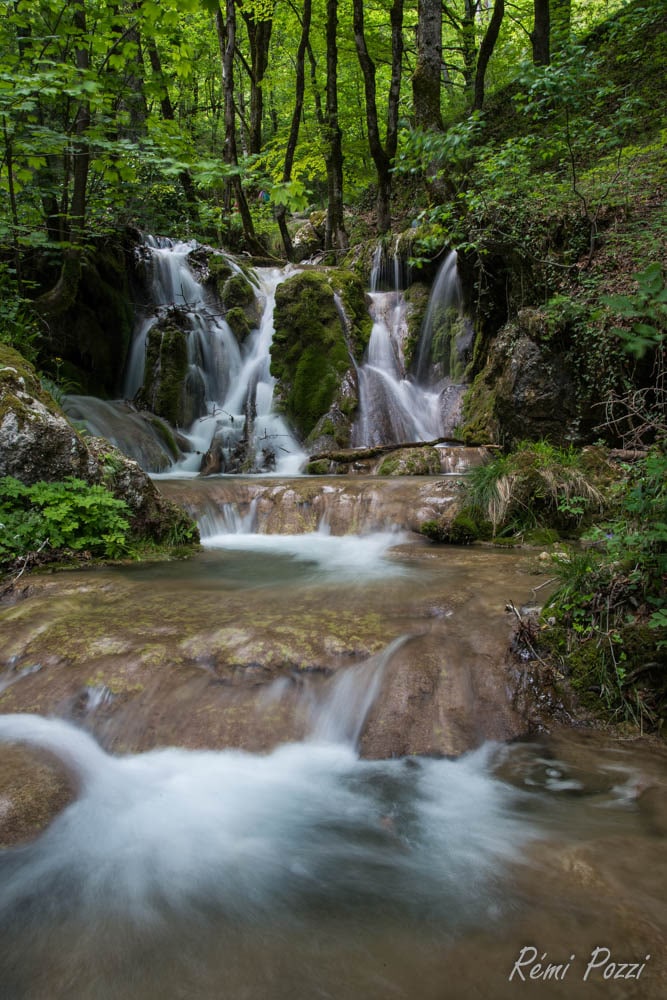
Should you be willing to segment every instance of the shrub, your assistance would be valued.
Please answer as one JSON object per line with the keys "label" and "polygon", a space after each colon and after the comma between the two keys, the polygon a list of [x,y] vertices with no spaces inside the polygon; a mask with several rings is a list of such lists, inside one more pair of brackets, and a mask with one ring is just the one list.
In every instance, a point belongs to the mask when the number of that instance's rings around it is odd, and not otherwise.
{"label": "shrub", "polygon": [[45,548],[54,551],[70,550],[76,552],[88,551],[93,555],[114,559],[130,551],[128,508],[123,501],[116,499],[104,486],[90,485],[72,477],[62,482],[41,482],[28,486],[10,476],[0,479],[0,563],[8,564],[17,558]]}

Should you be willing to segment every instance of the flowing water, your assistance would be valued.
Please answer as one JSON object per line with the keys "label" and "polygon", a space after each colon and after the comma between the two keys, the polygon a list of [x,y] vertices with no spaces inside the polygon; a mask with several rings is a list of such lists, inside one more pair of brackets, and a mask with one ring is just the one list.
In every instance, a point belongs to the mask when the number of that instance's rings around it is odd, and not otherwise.
{"label": "flowing water", "polygon": [[[0,660],[0,741],[31,746],[62,762],[74,782],[70,799],[40,836],[0,851],[0,996],[5,1000],[194,1000],[309,1000],[315,996],[338,1000],[511,998],[521,989],[535,997],[654,998],[665,996],[665,751],[584,731],[526,739],[526,722],[511,699],[517,668],[503,662],[510,625],[505,602],[523,603],[544,580],[528,556],[499,551],[437,548],[387,530],[335,535],[336,505],[322,507],[312,530],[288,535],[257,534],[261,494],[254,507],[241,482],[238,504],[208,488],[205,549],[191,561],[34,578],[24,599],[0,611],[4,639]],[[0,782],[0,832],[14,805]],[[621,965],[636,966],[634,979],[613,979]],[[368,525],[378,525],[383,511],[367,506]],[[539,962],[552,973],[531,980]]]}
{"label": "flowing water", "polygon": [[[294,273],[292,269],[257,268],[252,272],[261,320],[241,345],[219,311],[219,304],[195,277],[189,262],[196,243],[148,238],[145,246],[148,305],[137,313],[134,335],[126,364],[122,400],[109,401],[77,395],[66,397],[63,404],[68,415],[91,433],[105,437],[150,472],[180,476],[198,473],[210,447],[220,458],[221,471],[267,471],[285,475],[297,474],[306,457],[284,420],[273,409],[274,380],[269,371],[276,286]],[[403,352],[407,337],[407,306],[402,289],[403,271],[398,254],[393,259],[393,289],[381,290],[381,276],[389,264],[376,253],[371,279],[372,332],[364,361],[356,368],[359,396],[358,414],[351,432],[351,445],[355,448],[452,438],[460,418],[463,387],[461,379],[472,332],[461,313],[461,294],[454,252],[445,259],[433,288],[411,374]],[[177,438],[182,453],[176,460],[172,451],[174,437],[162,432],[148,413],[137,411],[131,401],[141,398],[148,338],[155,325],[176,309],[186,333],[189,366],[183,389],[194,422],[180,429]],[[233,272],[241,272],[232,258],[225,258]]]}
{"label": "flowing water", "polygon": [[[306,457],[283,419],[272,408],[274,380],[270,373],[270,348],[273,332],[273,312],[276,286],[293,272],[288,269],[257,268],[253,273],[261,320],[240,345],[228,324],[219,314],[219,305],[195,277],[189,265],[189,256],[196,247],[195,242],[175,242],[148,237],[144,250],[147,256],[149,306],[139,311],[126,366],[122,401],[102,401],[93,397],[73,396],[64,398],[65,413],[94,434],[105,437],[151,472],[180,476],[199,473],[203,456],[214,442],[226,467],[242,451],[239,463],[257,471],[268,468],[280,474],[296,474]],[[152,419],[136,411],[128,400],[134,400],[143,383],[147,343],[151,329],[175,307],[186,327],[189,367],[183,391],[201,411],[190,426],[179,430],[180,457],[176,460]],[[241,271],[232,258],[225,258],[233,272]]]}
{"label": "flowing water", "polygon": [[[378,246],[371,275],[371,313],[373,324],[370,340],[364,361],[357,371],[359,387],[359,411],[352,433],[352,446],[361,447],[434,440],[453,436],[460,419],[464,387],[461,383],[464,364],[450,363],[450,356],[463,358],[466,348],[463,337],[457,336],[454,329],[457,323],[468,329],[461,315],[461,293],[455,252],[450,253],[442,265],[432,291],[423,323],[413,373],[409,373],[404,354],[404,346],[408,340],[407,304],[401,289],[402,269],[398,255],[394,257],[394,288],[388,291],[380,289],[387,284],[387,262]],[[447,354],[447,364],[438,363],[438,358],[433,358],[435,338],[439,340],[439,354]],[[466,339],[469,347],[472,331]]]}
{"label": "flowing water", "polygon": [[[551,736],[529,734],[554,708],[567,718],[554,687],[506,657],[512,621],[505,605],[533,603],[546,580],[533,554],[431,546],[413,533],[420,523],[445,511],[457,487],[447,476],[402,481],[218,477],[211,480],[162,479],[161,488],[198,517],[203,551],[187,561],[123,566],[32,577],[0,613],[0,1000],[447,1000],[574,997],[655,1000],[666,996],[667,756],[662,747],[551,726]],[[273,297],[282,272],[259,271],[263,320],[240,349],[186,264],[192,245],[150,241],[153,308],[139,318],[124,389],[130,397],[141,383],[147,334],[159,315],[176,304],[190,323],[190,381],[202,385],[206,412],[186,431],[189,451],[176,469],[153,425],[125,404],[70,398],[69,410],[149,467],[192,476],[213,436],[226,456],[250,439],[258,467],[272,448],[283,471],[296,471],[301,452],[271,408],[273,385],[268,366]],[[416,379],[406,377],[402,349],[406,304],[396,288],[372,291],[374,326],[367,361],[358,369],[362,403],[355,433],[359,445],[441,437],[458,398],[451,365],[465,348],[465,329],[446,336],[435,315],[427,320]],[[449,259],[439,286],[440,313],[457,313],[455,261]]]}

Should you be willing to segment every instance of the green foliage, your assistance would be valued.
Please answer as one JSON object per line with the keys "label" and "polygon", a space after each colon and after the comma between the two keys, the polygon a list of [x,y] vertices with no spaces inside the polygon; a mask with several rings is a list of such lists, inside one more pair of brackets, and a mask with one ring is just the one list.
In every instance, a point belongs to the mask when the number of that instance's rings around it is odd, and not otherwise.
{"label": "green foliage", "polygon": [[36,318],[28,302],[20,294],[15,277],[7,265],[0,264],[0,343],[16,349],[27,361],[34,362],[38,356],[37,343],[40,333]]}
{"label": "green foliage", "polygon": [[496,456],[488,463],[472,470],[467,477],[464,508],[478,523],[490,522],[494,534],[523,533],[538,526],[573,532],[578,531],[585,520],[601,510],[602,494],[590,470],[586,467],[580,454],[574,448],[564,449],[542,442],[522,442],[513,453]]}
{"label": "green foliage", "polygon": [[627,478],[620,487],[615,518],[590,532],[592,547],[554,562],[554,573],[560,584],[543,611],[552,626],[548,641],[571,669],[574,683],[593,706],[602,707],[616,718],[629,719],[641,724],[657,724],[667,708],[667,602],[664,583],[667,576],[667,454],[656,450],[627,472]]}
{"label": "green foliage", "polygon": [[629,322],[629,328],[615,326],[611,331],[621,338],[627,351],[641,359],[648,351],[655,351],[663,346],[667,332],[667,286],[660,262],[654,261],[642,271],[634,275],[638,290],[631,296],[618,294],[602,296],[601,300],[612,312]]}
{"label": "green foliage", "polygon": [[12,477],[3,477],[0,481],[0,563],[9,563],[17,558],[47,547],[52,552],[70,550],[79,553],[87,551],[93,555],[108,558],[117,558],[130,552],[128,508],[124,502],[117,499],[103,486],[90,485],[72,477],[62,482],[40,482],[28,487]]}

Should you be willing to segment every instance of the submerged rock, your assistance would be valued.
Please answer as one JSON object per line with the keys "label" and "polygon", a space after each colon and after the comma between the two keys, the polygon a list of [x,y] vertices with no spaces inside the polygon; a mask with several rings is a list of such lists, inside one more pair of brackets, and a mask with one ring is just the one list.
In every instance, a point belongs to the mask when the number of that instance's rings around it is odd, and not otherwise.
{"label": "submerged rock", "polygon": [[37,836],[74,797],[74,785],[64,768],[55,758],[28,747],[4,745],[0,759],[0,850],[14,846]]}

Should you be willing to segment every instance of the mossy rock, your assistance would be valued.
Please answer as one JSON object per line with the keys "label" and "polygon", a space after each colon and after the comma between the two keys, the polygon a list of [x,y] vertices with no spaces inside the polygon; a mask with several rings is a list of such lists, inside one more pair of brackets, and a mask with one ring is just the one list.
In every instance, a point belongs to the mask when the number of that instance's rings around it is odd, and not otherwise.
{"label": "mossy rock", "polygon": [[120,390],[124,364],[131,341],[134,319],[134,310],[125,255],[120,249],[101,247],[82,255],[78,277],[71,301],[63,311],[45,312],[50,336],[40,356],[40,367],[54,378],[53,357],[60,357],[58,375],[63,375],[63,360],[70,368],[81,392],[106,397],[113,397]]}
{"label": "mossy rock", "polygon": [[415,282],[409,286],[405,293],[405,299],[407,306],[406,314],[407,330],[407,336],[403,346],[406,369],[410,370],[413,366],[416,358],[423,321],[427,309],[430,296],[430,290],[428,286],[420,282]]}
{"label": "mossy rock", "polygon": [[225,315],[225,319],[240,344],[247,338],[251,331],[251,327],[246,314],[243,308],[237,306],[228,310]]}
{"label": "mossy rock", "polygon": [[254,302],[255,295],[252,286],[242,274],[235,273],[228,277],[225,281],[220,294],[221,301],[226,310],[230,310],[236,307],[244,307],[250,305]]}
{"label": "mossy rock", "polygon": [[483,372],[476,377],[464,398],[463,405],[463,422],[458,431],[458,435],[466,446],[481,446],[495,443],[499,435],[498,423],[495,411],[495,391],[487,381]]}
{"label": "mossy rock", "polygon": [[230,263],[225,256],[218,254],[210,254],[207,261],[208,267],[208,272],[207,284],[213,284],[217,290],[219,295],[221,295],[226,281],[235,273]]}
{"label": "mossy rock", "polygon": [[369,300],[365,289],[359,278],[353,271],[336,269],[330,274],[330,282],[334,290],[339,296],[349,323],[349,327],[347,331],[350,349],[356,361],[361,362],[369,341],[372,329],[372,322],[369,311]]}
{"label": "mossy rock", "polygon": [[330,467],[331,463],[326,459],[318,459],[308,463],[305,470],[308,475],[328,475],[330,471]]}
{"label": "mossy rock", "polygon": [[188,371],[187,333],[180,324],[185,320],[176,310],[171,310],[167,316],[152,327],[147,338],[144,382],[136,400],[139,404],[175,426],[185,426],[192,422],[191,413],[187,413],[185,385]]}
{"label": "mossy rock", "polygon": [[377,469],[377,474],[383,476],[401,476],[438,475],[441,471],[440,455],[434,447],[420,447],[418,448],[405,448],[392,452],[383,459]]}
{"label": "mossy rock", "polygon": [[350,365],[350,356],[342,321],[335,303],[333,289],[326,275],[318,272],[305,271],[280,284],[277,289],[274,316],[274,333],[271,351],[271,372],[278,381],[278,394],[279,405],[292,422],[298,434],[305,439],[313,432],[318,422],[331,407]]}
{"label": "mossy rock", "polygon": [[467,545],[471,544],[479,538],[478,528],[473,518],[461,511],[451,520],[444,518],[424,522],[420,527],[420,533],[437,543],[442,544]]}

